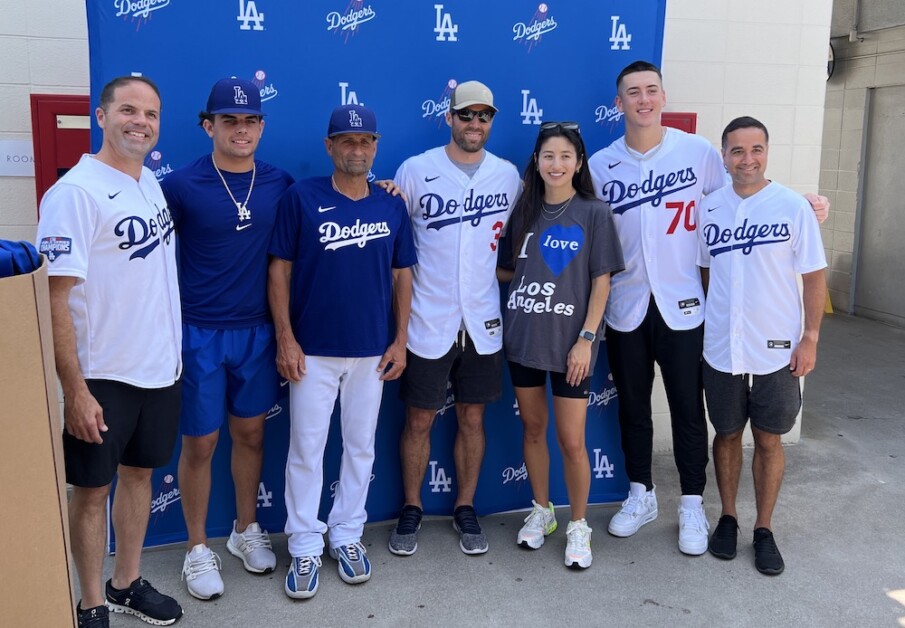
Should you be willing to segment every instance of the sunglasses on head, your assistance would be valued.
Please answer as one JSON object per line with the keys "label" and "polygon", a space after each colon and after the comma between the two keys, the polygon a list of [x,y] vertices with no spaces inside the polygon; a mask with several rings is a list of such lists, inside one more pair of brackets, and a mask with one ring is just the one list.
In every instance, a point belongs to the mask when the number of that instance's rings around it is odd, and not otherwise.
{"label": "sunglasses on head", "polygon": [[577,122],[569,121],[562,122],[546,122],[540,125],[540,131],[549,131],[558,129],[567,130],[572,130],[580,133],[580,127]]}
{"label": "sunglasses on head", "polygon": [[476,116],[481,123],[489,123],[493,118],[496,112],[492,110],[475,111],[470,109],[461,109],[453,112],[461,122],[471,122]]}

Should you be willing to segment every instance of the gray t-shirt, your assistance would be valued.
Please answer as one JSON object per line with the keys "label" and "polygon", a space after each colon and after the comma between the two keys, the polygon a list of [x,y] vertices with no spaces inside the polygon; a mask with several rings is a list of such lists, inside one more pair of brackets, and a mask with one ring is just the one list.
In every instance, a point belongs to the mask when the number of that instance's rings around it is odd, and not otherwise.
{"label": "gray t-shirt", "polygon": [[[593,279],[607,273],[614,273],[624,269],[623,255],[616,231],[611,209],[602,201],[575,196],[562,214],[550,220],[542,213],[522,244],[511,241],[521,232],[518,217],[514,214],[508,230],[509,235],[500,259],[500,266],[511,269],[514,260],[514,274],[505,305],[504,324],[504,348],[507,359],[531,368],[563,373],[567,371],[566,360],[583,327]],[[599,347],[599,339],[593,343],[590,367],[592,374]]]}

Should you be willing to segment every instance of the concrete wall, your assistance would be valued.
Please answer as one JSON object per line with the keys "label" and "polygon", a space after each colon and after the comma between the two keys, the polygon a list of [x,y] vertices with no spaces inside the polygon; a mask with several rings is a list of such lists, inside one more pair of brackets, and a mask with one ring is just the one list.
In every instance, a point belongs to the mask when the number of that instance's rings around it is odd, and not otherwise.
{"label": "concrete wall", "polygon": [[861,34],[863,41],[853,43],[846,38],[832,39],[836,60],[835,72],[827,85],[825,103],[824,136],[820,178],[820,192],[832,199],[833,211],[822,229],[830,270],[828,277],[831,298],[835,308],[845,312],[852,309],[852,270],[858,191],[862,173],[861,162],[867,92],[869,88],[905,84],[905,26],[886,30]]}
{"label": "concrete wall", "polygon": [[[0,0],[0,106],[0,140],[31,140],[31,115],[29,95],[33,93],[60,94],[88,94],[89,72],[85,3],[79,0],[61,0],[57,2],[36,2],[32,0]],[[33,240],[38,218],[34,177],[0,177],[0,238]]]}

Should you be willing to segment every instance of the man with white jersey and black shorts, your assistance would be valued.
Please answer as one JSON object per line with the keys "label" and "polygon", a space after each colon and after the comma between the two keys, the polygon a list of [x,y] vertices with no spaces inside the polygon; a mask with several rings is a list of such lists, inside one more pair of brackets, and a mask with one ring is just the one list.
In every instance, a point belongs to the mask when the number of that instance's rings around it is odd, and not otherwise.
{"label": "man with white jersey and black shorts", "polygon": [[458,533],[460,549],[467,554],[482,554],[489,548],[473,505],[485,444],[483,425],[484,405],[500,398],[502,370],[502,320],[496,271],[498,240],[520,192],[520,178],[515,166],[484,150],[496,112],[491,91],[479,81],[469,81],[456,85],[445,120],[451,128],[451,142],[405,160],[396,173],[395,182],[406,196],[419,259],[414,271],[412,311],[407,348],[409,367],[403,375],[400,394],[408,409],[400,445],[405,504],[389,540],[389,551],[400,556],[415,553],[422,514],[421,490],[430,456],[430,432],[438,410],[447,403],[447,382],[452,381],[458,427],[454,448],[457,488],[453,524]]}
{"label": "man with white jersey and black shorts", "polygon": [[[365,507],[374,459],[375,434],[384,381],[397,379],[406,366],[405,348],[412,295],[412,267],[417,261],[408,215],[402,200],[389,195],[367,180],[379,139],[374,112],[360,105],[343,105],[332,112],[324,145],[334,164],[333,176],[308,179],[294,184],[283,197],[269,251],[271,255],[268,290],[278,341],[278,369],[290,382],[291,433],[286,475],[287,536],[292,562],[283,587],[290,598],[311,598],[318,588],[325,533],[329,530],[329,555],[337,560],[338,574],[346,583],[357,584],[370,579],[371,565],[361,538],[367,516]],[[327,523],[317,519],[323,483],[323,456],[337,393],[340,401],[343,448],[339,481]]]}
{"label": "man with white jersey and black shorts", "polygon": [[[704,293],[696,263],[696,217],[703,197],[728,183],[719,153],[706,139],[662,126],[661,112],[667,101],[659,68],[642,60],[624,67],[616,81],[616,105],[624,115],[626,134],[591,157],[589,163],[597,195],[611,206],[625,257],[626,269],[613,277],[605,318],[607,351],[619,398],[619,416],[622,446],[630,488],[628,497],[608,525],[611,535],[628,538],[659,515],[651,469],[653,442],[651,399],[655,363],[659,364],[670,409],[674,455],[680,478],[681,494],[678,510],[680,552],[697,556],[707,551],[709,525],[702,505],[708,458],[708,436],[704,413],[701,371],[704,311]],[[816,196],[811,202],[826,218],[827,199]]]}
{"label": "man with white jersey and black shorts", "polygon": [[[169,463],[178,430],[181,381],[181,322],[173,224],[157,179],[142,163],[158,140],[161,104],[158,88],[146,77],[124,76],[112,80],[103,88],[95,115],[104,140],[97,155],[86,155],[46,193],[42,201],[37,234],[39,249],[48,256],[50,297],[56,366],[64,397],[64,453],[66,481],[73,486],[68,515],[73,554],[82,598],[76,607],[79,628],[108,628],[108,612],[128,613],[154,625],[173,625],[183,614],[176,600],[157,591],[140,574],[140,558],[150,512],[152,470]],[[111,513],[118,549],[111,579],[101,585],[107,537],[107,502],[114,476],[118,479]]]}
{"label": "man with white jersey and black shorts", "polygon": [[[742,433],[749,419],[755,444],[752,467],[757,511],[753,535],[755,568],[765,575],[779,575],[785,566],[772,534],[772,518],[784,472],[784,455],[780,436],[792,430],[801,405],[800,378],[811,372],[816,364],[816,350],[826,297],[825,257],[818,224],[807,202],[800,195],[765,177],[768,154],[768,131],[762,123],[748,116],[732,120],[722,134],[723,159],[733,183],[705,198],[699,218],[698,259],[707,288],[703,377],[710,420],[716,431],[713,448],[716,475],[723,511],[708,545],[712,555],[728,560],[736,556],[738,521],[736,502],[742,463]],[[803,286],[803,305],[799,289],[799,275]]]}
{"label": "man with white jersey and black shorts", "polygon": [[179,486],[188,535],[182,575],[190,594],[201,600],[215,599],[224,593],[219,556],[207,546],[206,521],[211,488],[211,462],[225,419],[232,439],[231,471],[235,489],[236,515],[226,547],[252,573],[269,573],[277,564],[268,535],[257,522],[256,507],[262,465],[265,416],[279,397],[279,376],[276,369],[276,345],[267,299],[268,248],[280,197],[293,181],[287,172],[255,159],[255,152],[265,127],[259,89],[250,81],[226,77],[213,85],[204,111],[199,114],[199,124],[212,140],[213,151],[168,175],[161,183],[178,233],[183,322],[183,356],[185,368],[181,417],[182,447],[179,463]]}

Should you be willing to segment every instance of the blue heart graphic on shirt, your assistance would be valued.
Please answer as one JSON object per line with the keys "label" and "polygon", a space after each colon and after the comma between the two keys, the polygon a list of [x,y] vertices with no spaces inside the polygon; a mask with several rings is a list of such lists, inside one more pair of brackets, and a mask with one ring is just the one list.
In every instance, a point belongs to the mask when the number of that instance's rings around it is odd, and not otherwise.
{"label": "blue heart graphic on shirt", "polygon": [[580,226],[575,225],[568,227],[560,225],[554,225],[546,230],[541,234],[539,243],[542,259],[557,278],[580,251],[584,242],[584,233]]}

